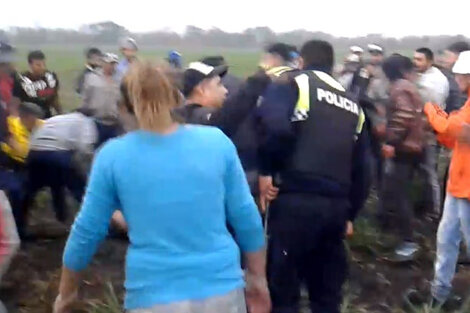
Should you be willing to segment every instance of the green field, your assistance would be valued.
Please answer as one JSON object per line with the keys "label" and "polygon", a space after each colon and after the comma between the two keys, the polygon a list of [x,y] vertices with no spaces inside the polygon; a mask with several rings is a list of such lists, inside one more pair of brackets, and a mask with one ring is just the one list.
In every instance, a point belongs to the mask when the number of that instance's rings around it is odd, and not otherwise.
{"label": "green field", "polygon": [[[48,68],[57,73],[61,84],[60,97],[63,107],[69,110],[75,108],[80,105],[80,100],[74,91],[76,80],[84,65],[84,54],[85,48],[77,46],[48,46],[40,48],[46,55]],[[242,49],[236,50],[218,49],[209,49],[204,51],[181,50],[185,65],[194,60],[198,60],[205,56],[214,55],[223,55],[230,66],[230,72],[240,77],[245,77],[251,74],[255,70],[260,58],[261,51]],[[162,62],[166,56],[169,49],[143,48],[139,52],[140,58],[151,60],[157,62]],[[16,65],[18,69],[23,70],[27,69],[27,55],[30,50],[37,49],[37,47],[23,47],[18,47],[18,52]],[[112,52],[119,54],[116,47],[100,47],[103,52]],[[345,51],[337,51],[336,60],[338,63],[344,58]],[[406,55],[412,55],[411,51],[398,51]]]}
{"label": "green field", "polygon": [[[60,90],[60,97],[62,105],[69,110],[75,108],[80,105],[80,100],[74,90],[76,80],[84,65],[84,47],[48,47],[41,50],[46,54],[48,70],[56,72],[59,78],[61,87]],[[253,72],[258,63],[260,54],[252,51],[223,51],[211,50],[203,52],[182,51],[185,64],[209,55],[223,55],[230,64],[230,71],[236,75],[242,77],[246,76]],[[146,49],[139,52],[139,56],[144,59],[152,60],[156,62],[162,62],[166,56],[167,50]],[[28,47],[20,47],[18,52],[16,65],[18,69],[23,70],[27,69],[27,55],[30,50]],[[104,51],[118,53],[116,50],[108,49],[101,49]]]}

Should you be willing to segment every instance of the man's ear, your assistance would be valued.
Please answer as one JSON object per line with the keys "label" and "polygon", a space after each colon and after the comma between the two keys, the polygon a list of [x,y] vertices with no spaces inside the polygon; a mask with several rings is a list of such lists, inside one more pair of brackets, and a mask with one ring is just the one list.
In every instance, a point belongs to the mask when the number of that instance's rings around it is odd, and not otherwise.
{"label": "man's ear", "polygon": [[298,58],[298,63],[299,69],[304,69],[304,59],[301,57]]}
{"label": "man's ear", "polygon": [[204,85],[203,87],[204,82],[201,82],[201,83],[194,87],[193,91],[191,92],[195,95],[200,95],[204,94],[204,89],[205,91]]}

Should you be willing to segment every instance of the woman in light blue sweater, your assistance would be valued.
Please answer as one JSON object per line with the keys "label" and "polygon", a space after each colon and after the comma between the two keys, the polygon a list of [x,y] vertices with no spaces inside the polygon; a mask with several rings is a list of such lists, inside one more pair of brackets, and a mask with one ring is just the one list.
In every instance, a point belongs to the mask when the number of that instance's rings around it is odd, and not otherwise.
{"label": "woman in light blue sweater", "polygon": [[[59,313],[68,312],[76,297],[79,284],[79,273],[87,267],[99,244],[106,236],[111,216],[117,208],[121,209],[127,223],[130,242],[126,259],[125,308],[131,312],[147,313],[174,312],[224,312],[243,313],[247,305],[251,313],[268,313],[270,308],[269,293],[266,286],[265,271],[264,237],[260,218],[250,192],[234,146],[226,136],[216,128],[184,125],[173,122],[170,111],[178,103],[177,91],[163,71],[149,64],[141,64],[133,67],[127,77],[127,89],[140,129],[105,145],[95,158],[83,204],[74,224],[64,252],[64,262],[59,293],[53,311]],[[240,250],[246,262],[245,280],[240,265]],[[227,222],[234,228],[235,237],[230,234],[226,226]],[[203,79],[219,79],[209,73]]]}

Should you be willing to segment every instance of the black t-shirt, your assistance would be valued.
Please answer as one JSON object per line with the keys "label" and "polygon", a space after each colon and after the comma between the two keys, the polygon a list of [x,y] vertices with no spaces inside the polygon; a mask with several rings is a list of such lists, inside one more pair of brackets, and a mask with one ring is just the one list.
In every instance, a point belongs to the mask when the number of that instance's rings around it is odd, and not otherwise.
{"label": "black t-shirt", "polygon": [[17,73],[15,76],[13,91],[13,96],[18,97],[23,102],[31,102],[36,104],[41,107],[44,113],[44,118],[48,118],[52,116],[51,107],[58,94],[59,86],[59,81],[56,74],[47,70],[42,76],[38,77],[33,76],[29,71],[21,74]]}

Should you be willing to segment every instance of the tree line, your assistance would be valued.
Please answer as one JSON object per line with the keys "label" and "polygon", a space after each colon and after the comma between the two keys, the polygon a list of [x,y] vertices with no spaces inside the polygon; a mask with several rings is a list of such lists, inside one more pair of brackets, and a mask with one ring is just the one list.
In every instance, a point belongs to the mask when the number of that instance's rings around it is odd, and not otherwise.
{"label": "tree line", "polygon": [[193,26],[188,26],[183,34],[167,30],[154,31],[141,33],[132,33],[124,27],[111,21],[86,25],[77,30],[37,28],[13,27],[6,30],[0,30],[0,37],[7,37],[16,45],[60,45],[64,44],[71,45],[115,45],[122,36],[133,36],[141,46],[173,48],[177,49],[192,48],[235,48],[258,49],[266,44],[278,41],[298,45],[312,38],[322,39],[331,42],[337,49],[344,50],[353,45],[365,46],[370,43],[376,43],[391,51],[409,50],[424,46],[437,50],[442,49],[452,42],[469,39],[462,35],[422,36],[408,36],[401,38],[385,37],[380,34],[372,34],[356,37],[339,37],[326,33],[300,29],[288,32],[276,33],[268,27],[260,27],[250,28],[238,33],[229,33],[217,28],[206,30]]}

